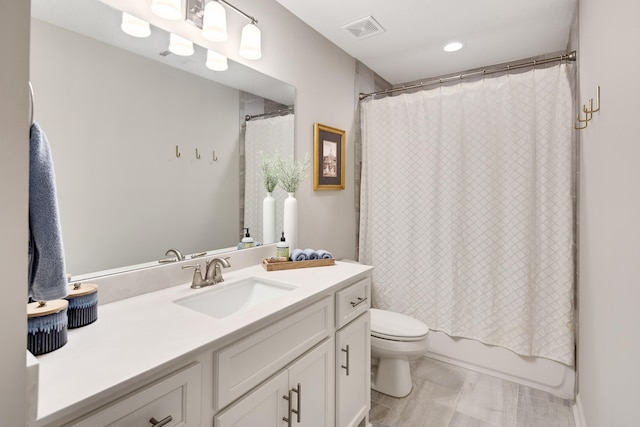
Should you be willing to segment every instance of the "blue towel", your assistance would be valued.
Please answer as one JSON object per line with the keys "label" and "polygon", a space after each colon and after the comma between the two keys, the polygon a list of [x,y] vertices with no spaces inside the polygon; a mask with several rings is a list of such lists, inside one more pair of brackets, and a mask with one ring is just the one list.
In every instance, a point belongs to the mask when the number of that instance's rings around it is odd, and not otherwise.
{"label": "blue towel", "polygon": [[302,261],[307,260],[307,258],[304,252],[300,249],[294,249],[291,253],[289,258],[293,261]]}
{"label": "blue towel", "polygon": [[29,296],[34,300],[50,300],[63,298],[68,295],[68,290],[61,231],[58,211],[53,163],[47,138],[35,122],[31,127],[30,134],[29,199],[29,262],[28,266]]}
{"label": "blue towel", "polygon": [[305,255],[308,260],[314,260],[318,259],[318,253],[314,250],[310,248],[308,248],[303,251]]}
{"label": "blue towel", "polygon": [[333,257],[331,253],[325,250],[320,249],[316,251],[318,255],[319,259],[332,259]]}

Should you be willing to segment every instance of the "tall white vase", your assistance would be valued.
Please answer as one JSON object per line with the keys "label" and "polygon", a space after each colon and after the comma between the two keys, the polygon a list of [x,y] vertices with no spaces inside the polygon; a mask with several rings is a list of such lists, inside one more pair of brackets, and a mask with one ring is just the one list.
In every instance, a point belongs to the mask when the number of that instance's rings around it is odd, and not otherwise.
{"label": "tall white vase", "polygon": [[262,239],[264,244],[275,243],[277,239],[276,220],[276,200],[269,191],[263,201],[263,229],[262,227],[263,234]]}
{"label": "tall white vase", "polygon": [[297,200],[294,196],[294,193],[288,193],[288,197],[284,200],[283,223],[283,229],[286,241],[289,243],[289,251],[298,248],[297,243],[298,219],[298,204]]}

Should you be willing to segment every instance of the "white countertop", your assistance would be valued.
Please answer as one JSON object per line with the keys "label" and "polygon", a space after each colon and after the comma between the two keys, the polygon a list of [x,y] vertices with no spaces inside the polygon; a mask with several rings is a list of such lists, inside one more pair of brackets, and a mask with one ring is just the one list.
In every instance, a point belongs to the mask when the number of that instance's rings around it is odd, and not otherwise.
{"label": "white countertop", "polygon": [[[329,293],[335,288],[355,278],[366,276],[372,267],[358,264],[338,262],[333,266],[267,272],[259,265],[222,273],[226,281],[216,286],[193,290],[188,283],[99,306],[97,321],[84,327],[68,330],[68,343],[58,350],[37,357],[39,364],[38,425],[44,426],[90,407],[100,400],[113,395],[176,361],[200,350],[211,349],[228,343],[234,334],[252,332],[260,328],[264,321],[296,310],[306,303]],[[210,291],[215,287],[230,286],[235,282],[251,276],[298,286],[294,290],[248,310],[221,319],[217,319],[174,303],[178,299]]]}

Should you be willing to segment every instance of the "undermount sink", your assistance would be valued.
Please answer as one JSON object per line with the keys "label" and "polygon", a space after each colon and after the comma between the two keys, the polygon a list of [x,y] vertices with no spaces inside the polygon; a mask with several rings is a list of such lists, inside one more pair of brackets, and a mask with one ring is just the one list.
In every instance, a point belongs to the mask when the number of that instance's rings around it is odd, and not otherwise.
{"label": "undermount sink", "polygon": [[214,285],[211,289],[200,293],[174,301],[174,303],[210,316],[219,319],[241,312],[273,299],[287,293],[296,288],[295,286],[269,281],[257,278],[249,278],[232,283],[223,283],[218,285]]}

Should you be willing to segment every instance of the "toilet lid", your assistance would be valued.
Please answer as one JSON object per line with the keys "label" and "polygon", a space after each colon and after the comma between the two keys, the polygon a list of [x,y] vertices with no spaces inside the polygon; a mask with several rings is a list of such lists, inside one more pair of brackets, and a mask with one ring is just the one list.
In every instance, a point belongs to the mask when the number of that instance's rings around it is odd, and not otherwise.
{"label": "toilet lid", "polygon": [[403,314],[385,310],[375,309],[370,309],[371,319],[371,335],[376,337],[398,341],[416,341],[421,339],[428,333],[429,329],[427,325],[416,319]]}

